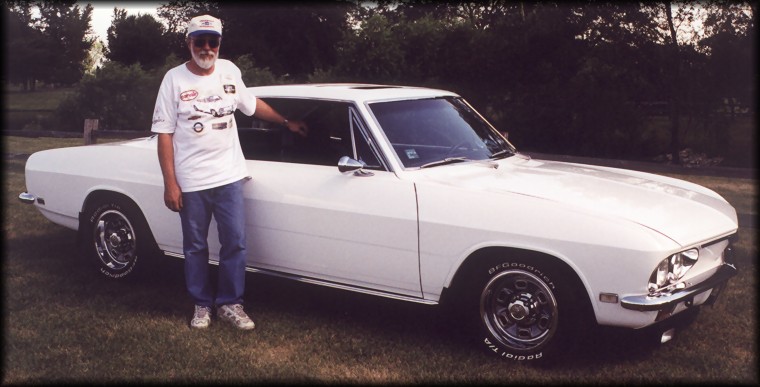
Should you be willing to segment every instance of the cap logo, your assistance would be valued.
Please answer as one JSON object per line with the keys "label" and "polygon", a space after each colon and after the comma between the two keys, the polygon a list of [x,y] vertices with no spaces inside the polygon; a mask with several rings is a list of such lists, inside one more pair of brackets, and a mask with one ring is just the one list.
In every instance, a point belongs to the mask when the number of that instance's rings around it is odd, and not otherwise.
{"label": "cap logo", "polygon": [[222,35],[222,28],[221,21],[213,16],[207,15],[201,15],[203,16],[198,16],[190,20],[188,25],[187,34],[189,36],[194,36],[205,33],[212,34],[220,36]]}

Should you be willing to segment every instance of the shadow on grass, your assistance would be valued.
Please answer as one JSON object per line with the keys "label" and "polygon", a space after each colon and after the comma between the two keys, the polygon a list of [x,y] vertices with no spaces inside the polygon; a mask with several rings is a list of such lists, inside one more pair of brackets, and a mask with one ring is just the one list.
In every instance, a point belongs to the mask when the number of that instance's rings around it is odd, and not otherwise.
{"label": "shadow on grass", "polygon": [[[347,332],[364,340],[362,345],[381,347],[387,344],[388,348],[370,348],[371,351],[404,351],[412,353],[422,347],[455,358],[483,357],[477,361],[502,366],[509,364],[487,352],[475,335],[461,329],[461,324],[452,320],[443,308],[388,299],[296,282],[254,273],[247,273],[246,308],[256,316],[259,331],[285,326],[298,326],[297,322],[333,332],[325,335],[341,337]],[[6,249],[11,276],[33,276],[35,285],[43,284],[46,288],[40,296],[24,299],[24,303],[36,303],[53,294],[62,303],[72,305],[89,304],[86,309],[108,308],[119,312],[174,319],[183,324],[189,319],[193,304],[185,292],[182,260],[160,256],[142,276],[134,279],[114,280],[101,275],[95,266],[82,259],[75,244],[76,232],[67,229],[57,228],[45,235],[43,244],[38,236],[16,238],[7,242]],[[527,365],[558,370],[585,369],[645,359],[660,347],[658,332],[651,330],[634,331],[622,329],[598,328],[581,344],[549,361]],[[14,298],[10,307],[27,307]],[[212,273],[216,273],[216,266],[212,266]]]}
{"label": "shadow on grass", "polygon": [[[449,314],[441,307],[406,302],[306,284],[258,275],[249,275],[248,293],[250,302],[254,310],[275,310],[282,314],[307,319],[314,319],[333,326],[338,330],[342,327],[358,327],[363,331],[398,345],[404,342],[453,354],[466,353],[470,356],[477,356],[497,366],[512,364],[495,356],[484,348],[477,335],[462,330],[462,322],[450,320]],[[634,360],[646,359],[661,346],[660,339],[662,328],[636,330],[602,327],[591,328],[591,339],[554,358],[541,362],[519,363],[540,368],[565,369],[580,369],[625,363]]]}
{"label": "shadow on grass", "polygon": [[21,278],[27,276],[34,279],[27,282],[44,289],[29,289],[30,292],[38,291],[42,294],[53,294],[59,302],[70,304],[93,304],[94,307],[125,308],[132,312],[147,313],[147,314],[185,311],[188,301],[184,292],[184,282],[182,270],[173,270],[172,265],[176,266],[177,262],[170,262],[167,257],[149,257],[155,259],[141,276],[116,280],[108,278],[100,273],[95,264],[86,260],[80,252],[76,242],[76,231],[53,225],[51,232],[45,233],[44,237],[36,236],[20,236],[5,241],[5,274]]}

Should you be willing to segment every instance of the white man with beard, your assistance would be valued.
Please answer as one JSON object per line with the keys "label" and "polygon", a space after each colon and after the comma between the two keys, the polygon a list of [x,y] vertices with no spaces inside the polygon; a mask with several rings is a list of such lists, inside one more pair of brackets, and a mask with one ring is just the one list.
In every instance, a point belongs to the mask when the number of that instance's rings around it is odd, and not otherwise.
{"label": "white man with beard", "polygon": [[[303,136],[307,136],[307,127],[301,122],[290,121],[250,93],[243,82],[240,69],[230,61],[218,58],[222,37],[222,21],[207,14],[191,19],[188,25],[186,40],[192,59],[168,71],[162,81],[154,110],[151,130],[158,134],[158,157],[164,180],[164,202],[169,209],[179,213],[182,227],[185,277],[188,292],[196,305],[190,324],[191,328],[207,328],[211,321],[212,308],[217,306],[217,317],[243,330],[253,329],[255,324],[242,308],[245,280],[246,238],[243,192],[245,184],[252,184],[239,141],[234,111],[239,108],[244,114],[285,126],[288,130]],[[212,216],[217,221],[220,244],[218,274],[215,288],[209,276],[208,233]]]}

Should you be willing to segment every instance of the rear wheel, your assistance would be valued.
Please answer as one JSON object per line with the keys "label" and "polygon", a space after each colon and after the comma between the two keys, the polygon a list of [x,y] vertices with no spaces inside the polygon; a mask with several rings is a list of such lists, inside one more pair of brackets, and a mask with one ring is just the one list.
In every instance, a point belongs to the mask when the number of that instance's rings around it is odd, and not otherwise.
{"label": "rear wheel", "polygon": [[117,279],[136,276],[141,270],[145,262],[137,263],[145,257],[153,253],[155,244],[143,215],[132,202],[120,197],[99,198],[85,209],[82,234],[83,240],[82,246],[83,252],[87,259],[96,265],[101,273],[111,278]]}

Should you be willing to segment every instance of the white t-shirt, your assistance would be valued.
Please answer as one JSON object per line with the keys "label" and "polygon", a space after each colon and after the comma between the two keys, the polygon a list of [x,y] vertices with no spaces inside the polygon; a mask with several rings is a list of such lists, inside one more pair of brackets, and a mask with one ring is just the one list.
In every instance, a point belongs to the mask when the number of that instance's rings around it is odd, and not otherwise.
{"label": "white t-shirt", "polygon": [[173,133],[175,173],[182,192],[191,192],[212,188],[231,183],[249,176],[240,144],[235,119],[233,114],[237,108],[247,115],[252,115],[256,107],[256,98],[247,89],[242,81],[240,68],[228,60],[217,59],[213,74],[206,76],[194,75],[184,63],[168,71],[164,77],[160,87],[153,115],[151,131],[157,133]]}

